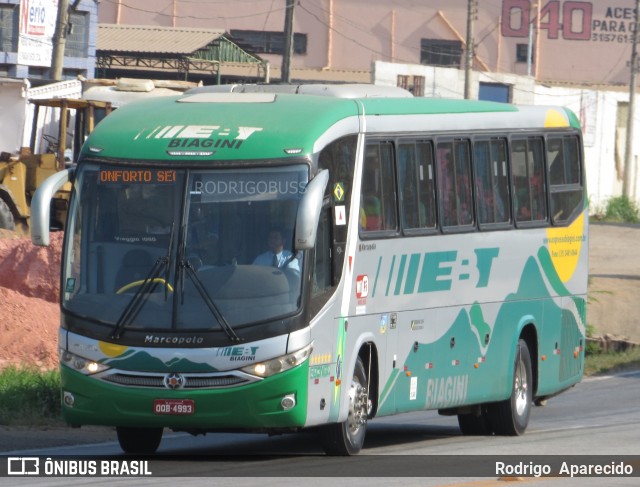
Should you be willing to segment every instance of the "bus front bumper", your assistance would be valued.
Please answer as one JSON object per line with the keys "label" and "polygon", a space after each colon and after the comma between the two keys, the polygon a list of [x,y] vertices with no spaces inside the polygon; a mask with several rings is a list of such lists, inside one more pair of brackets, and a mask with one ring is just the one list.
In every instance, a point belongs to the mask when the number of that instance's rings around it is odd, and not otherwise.
{"label": "bus front bumper", "polygon": [[308,361],[295,368],[252,384],[237,387],[199,390],[177,390],[150,388],[126,387],[107,383],[93,377],[84,375],[65,366],[61,366],[62,406],[62,417],[70,426],[95,425],[141,427],[166,427],[174,429],[199,430],[245,430],[249,431],[298,428],[305,425],[307,410]]}

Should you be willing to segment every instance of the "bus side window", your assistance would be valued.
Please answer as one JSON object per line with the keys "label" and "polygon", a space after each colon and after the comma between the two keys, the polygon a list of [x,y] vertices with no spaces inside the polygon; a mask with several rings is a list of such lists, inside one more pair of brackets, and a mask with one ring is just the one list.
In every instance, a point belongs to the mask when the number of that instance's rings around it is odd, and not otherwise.
{"label": "bus side window", "polygon": [[463,226],[472,225],[474,220],[473,211],[473,204],[471,186],[471,174],[469,144],[468,140],[456,140],[452,142],[440,142],[437,146],[439,193],[439,200],[442,211],[442,223],[444,227]]}
{"label": "bus side window", "polygon": [[433,145],[429,142],[419,142],[416,146],[418,180],[419,198],[420,228],[436,228],[436,201],[435,180],[433,154]]}
{"label": "bus side window", "polygon": [[398,174],[399,180],[398,184],[400,193],[402,222],[402,227],[408,229],[420,228],[420,203],[418,197],[416,171],[416,152],[414,143],[401,143],[398,149]]}
{"label": "bus side window", "polygon": [[507,147],[506,140],[497,140],[491,142],[491,157],[494,180],[493,185],[496,222],[511,222],[511,211],[509,203],[509,178],[507,160]]}
{"label": "bus side window", "polygon": [[313,271],[311,297],[313,305],[320,309],[322,305],[326,302],[331,293],[327,294],[333,288],[332,277],[331,248],[331,208],[327,207],[321,212],[318,227],[315,250],[315,258],[313,264]]}
{"label": "bus side window", "polygon": [[397,213],[395,201],[395,181],[393,159],[393,147],[391,143],[385,142],[367,144],[363,172],[361,203],[361,209],[360,220],[365,227],[361,229],[366,232],[387,231],[395,231],[397,227]]}
{"label": "bus side window", "polygon": [[401,143],[398,152],[398,162],[399,186],[401,198],[403,228],[410,230],[415,229],[434,229],[436,225],[435,192],[432,146],[431,142]]}
{"label": "bus side window", "polygon": [[561,137],[548,137],[547,142],[547,159],[549,167],[549,180],[551,199],[551,214],[554,225],[568,222],[574,214],[578,213],[582,207],[583,201],[583,190],[581,182],[580,165],[579,138],[575,136],[563,136]]}
{"label": "bus side window", "polygon": [[513,140],[511,147],[512,179],[516,222],[545,221],[547,216],[544,177],[544,164],[542,139],[538,137],[530,137],[526,139]]}
{"label": "bus side window", "polygon": [[474,143],[474,162],[476,195],[478,210],[478,220],[480,224],[505,223],[510,222],[510,211],[508,193],[509,184],[508,180],[506,156],[506,142],[501,139],[486,141],[478,141]]}

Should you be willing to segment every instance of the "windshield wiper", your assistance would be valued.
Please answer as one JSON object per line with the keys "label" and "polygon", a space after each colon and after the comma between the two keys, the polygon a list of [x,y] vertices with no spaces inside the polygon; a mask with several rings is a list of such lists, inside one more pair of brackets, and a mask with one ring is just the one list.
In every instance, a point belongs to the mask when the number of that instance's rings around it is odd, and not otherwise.
{"label": "windshield wiper", "polygon": [[168,298],[168,293],[169,287],[168,282],[170,267],[170,257],[174,236],[175,224],[173,222],[169,240],[169,244],[166,255],[158,258],[140,286],[121,314],[111,334],[111,339],[120,339],[123,331],[135,318],[142,308],[148,296],[155,290],[157,286],[162,280],[158,278],[164,266],[165,276],[164,280],[165,290],[165,302]]}
{"label": "windshield wiper", "polygon": [[[227,321],[211,297],[189,261],[185,258],[186,248],[186,225],[183,223],[177,252],[177,256],[179,264],[175,285],[180,287],[181,304],[184,304],[184,285],[183,270],[188,275],[205,303],[229,339],[233,342],[239,342],[243,340],[238,337],[231,326]],[[174,313],[176,313],[177,306],[175,306],[176,301],[174,301]],[[173,300],[177,299],[176,295]]]}
{"label": "windshield wiper", "polygon": [[211,297],[189,261],[184,259],[180,262],[180,268],[185,270],[205,303],[218,322],[220,323],[221,327],[228,337],[233,342],[239,342],[244,340],[237,336],[235,332],[221,312]]}

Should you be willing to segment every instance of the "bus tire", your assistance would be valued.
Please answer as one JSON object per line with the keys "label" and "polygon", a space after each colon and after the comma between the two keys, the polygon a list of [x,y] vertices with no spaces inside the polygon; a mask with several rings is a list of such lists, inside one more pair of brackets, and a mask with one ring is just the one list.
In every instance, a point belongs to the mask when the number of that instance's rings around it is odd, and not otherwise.
{"label": "bus tire", "polygon": [[512,390],[510,398],[506,400],[490,405],[489,416],[494,432],[498,435],[513,436],[523,435],[527,427],[533,402],[533,379],[530,353],[526,342],[520,338],[516,352]]}
{"label": "bus tire", "polygon": [[131,454],[151,454],[155,453],[161,442],[163,432],[163,428],[148,428],[126,427],[116,427],[118,441],[122,450],[126,453]]}
{"label": "bus tire", "polygon": [[15,228],[15,223],[13,215],[10,210],[7,204],[0,198],[0,229],[4,229],[13,231]]}
{"label": "bus tire", "polygon": [[349,411],[347,419],[343,422],[325,425],[320,428],[321,439],[323,448],[326,454],[337,456],[346,456],[358,454],[364,443],[365,436],[369,401],[366,386],[367,382],[365,370],[362,360],[358,357],[355,367],[354,374],[349,387]]}
{"label": "bus tire", "polygon": [[493,431],[485,406],[480,406],[480,411],[472,413],[460,414],[457,415],[460,429],[463,435],[472,436],[482,436],[491,435]]}

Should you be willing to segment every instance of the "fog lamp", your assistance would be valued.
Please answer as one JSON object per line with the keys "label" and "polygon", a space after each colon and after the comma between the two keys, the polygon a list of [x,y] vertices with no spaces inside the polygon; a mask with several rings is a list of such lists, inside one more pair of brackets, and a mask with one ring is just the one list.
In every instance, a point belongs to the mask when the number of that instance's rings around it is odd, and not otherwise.
{"label": "fog lamp", "polygon": [[285,396],[284,396],[281,401],[281,405],[284,410],[289,410],[293,408],[296,404],[295,394],[289,394]]}

